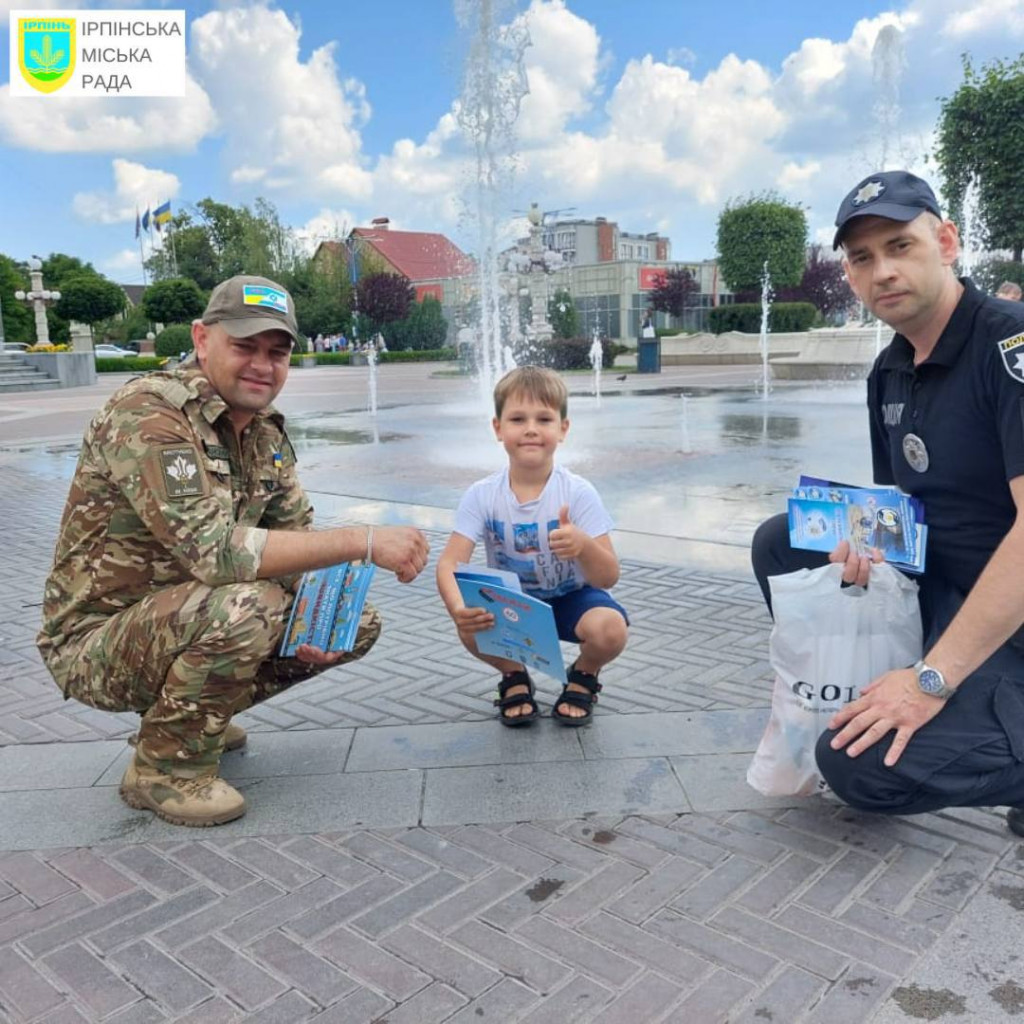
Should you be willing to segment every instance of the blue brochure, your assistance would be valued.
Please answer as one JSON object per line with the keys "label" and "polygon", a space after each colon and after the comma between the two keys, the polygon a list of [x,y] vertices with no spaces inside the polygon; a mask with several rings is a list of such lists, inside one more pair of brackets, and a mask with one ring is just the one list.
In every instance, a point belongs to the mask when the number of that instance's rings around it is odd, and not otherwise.
{"label": "blue brochure", "polygon": [[294,657],[298,645],[309,644],[328,652],[353,650],[362,611],[375,569],[373,565],[342,563],[324,569],[309,571],[302,576],[279,652],[279,657]]}
{"label": "blue brochure", "polygon": [[552,609],[544,602],[509,587],[498,585],[480,577],[496,571],[482,568],[478,571],[454,574],[466,607],[482,607],[494,614],[495,624],[490,629],[474,634],[480,652],[522,663],[529,669],[534,669],[564,683],[566,674]]}
{"label": "blue brochure", "polygon": [[830,553],[842,540],[847,540],[855,552],[866,553],[873,548],[879,549],[890,564],[907,572],[920,574],[924,571],[927,534],[927,527],[923,521],[923,506],[920,501],[890,487],[860,488],[825,480],[803,476],[788,503],[790,545],[795,548]]}

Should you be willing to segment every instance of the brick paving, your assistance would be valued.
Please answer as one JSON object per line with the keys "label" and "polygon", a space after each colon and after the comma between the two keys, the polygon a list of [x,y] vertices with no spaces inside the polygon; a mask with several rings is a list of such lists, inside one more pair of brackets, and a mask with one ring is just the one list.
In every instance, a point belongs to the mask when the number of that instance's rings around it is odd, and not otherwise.
{"label": "brick paving", "polygon": [[[915,973],[952,934],[974,899],[994,895],[1016,908],[1024,907],[1024,858],[995,811],[959,811],[910,819],[873,819],[822,800],[792,806],[682,814],[673,813],[240,836],[182,830],[170,839],[0,853],[0,1020],[13,1022],[304,1021],[391,1024],[704,1022],[861,1022],[884,1012],[886,1020],[1012,1020],[1013,1001],[992,999],[964,1016],[962,996],[912,985]],[[745,578],[629,562],[616,595],[634,612],[630,648],[609,673],[603,716],[763,707],[770,687],[765,657],[768,622],[753,583]],[[490,718],[485,696],[494,685],[455,645],[429,578],[404,588],[382,579],[373,593],[388,622],[383,639],[366,661],[320,678],[245,716],[254,734],[448,723]],[[133,726],[132,717],[101,714],[61,700],[38,660],[33,644],[41,589],[66,488],[65,474],[42,472],[26,453],[0,455],[0,514],[5,522],[4,585],[0,594],[0,747],[49,743],[57,759],[68,744],[123,737]],[[536,787],[558,788],[558,766],[536,765]]]}

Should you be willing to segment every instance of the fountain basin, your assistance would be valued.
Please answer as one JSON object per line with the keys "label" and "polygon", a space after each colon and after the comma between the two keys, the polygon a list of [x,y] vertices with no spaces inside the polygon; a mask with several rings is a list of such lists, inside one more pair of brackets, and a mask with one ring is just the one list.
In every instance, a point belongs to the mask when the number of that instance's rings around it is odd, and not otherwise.
{"label": "fountain basin", "polygon": [[[785,380],[857,380],[865,378],[875,356],[876,335],[874,328],[832,328],[800,332],[770,334],[768,340],[772,379]],[[761,364],[760,335],[733,331],[716,335],[707,333],[662,337],[662,361],[665,366],[680,365],[716,364],[720,365]]]}

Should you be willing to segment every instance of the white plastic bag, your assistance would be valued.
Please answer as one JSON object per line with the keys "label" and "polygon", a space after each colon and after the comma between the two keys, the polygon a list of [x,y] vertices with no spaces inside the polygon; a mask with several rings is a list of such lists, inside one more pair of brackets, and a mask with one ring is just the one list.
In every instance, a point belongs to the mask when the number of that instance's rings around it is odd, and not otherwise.
{"label": "white plastic bag", "polygon": [[748,770],[747,782],[766,796],[808,795],[826,788],[813,757],[816,743],[834,712],[858,697],[862,687],[889,670],[911,666],[922,656],[922,629],[916,584],[887,564],[872,565],[868,588],[841,587],[843,565],[833,564],[814,570],[807,569],[769,578],[775,622],[770,638],[770,662],[776,674],[769,722]]}

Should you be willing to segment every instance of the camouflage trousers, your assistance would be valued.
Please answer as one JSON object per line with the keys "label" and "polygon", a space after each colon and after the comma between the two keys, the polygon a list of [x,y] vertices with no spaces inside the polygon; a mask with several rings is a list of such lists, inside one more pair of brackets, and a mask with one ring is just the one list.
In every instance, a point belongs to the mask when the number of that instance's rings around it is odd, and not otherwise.
{"label": "camouflage trousers", "polygon": [[[161,771],[184,778],[215,772],[223,749],[223,733],[232,716],[328,668],[276,656],[294,597],[293,593],[272,580],[214,587],[191,581],[157,591],[80,638],[77,651],[63,651],[60,660],[69,670],[57,680],[66,696],[106,711],[137,711],[143,715],[136,752],[141,761]],[[381,631],[380,615],[368,602],[364,608],[354,648],[335,665],[353,661],[368,653]]]}

